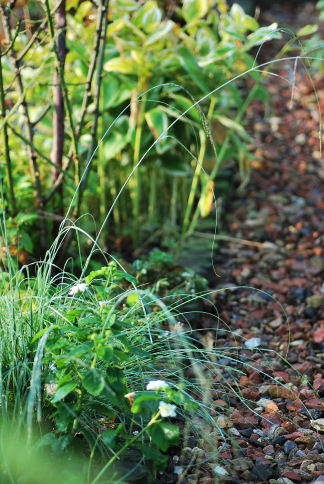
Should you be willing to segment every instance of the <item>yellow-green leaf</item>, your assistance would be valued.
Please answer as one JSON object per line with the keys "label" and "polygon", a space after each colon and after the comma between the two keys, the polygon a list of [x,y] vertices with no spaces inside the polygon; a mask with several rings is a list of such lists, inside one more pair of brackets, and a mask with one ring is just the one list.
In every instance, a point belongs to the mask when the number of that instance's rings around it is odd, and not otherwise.
{"label": "yellow-green leaf", "polygon": [[109,72],[119,72],[123,74],[131,74],[138,75],[139,73],[139,65],[134,60],[126,58],[114,58],[106,62],[103,69]]}
{"label": "yellow-green leaf", "polygon": [[183,0],[182,14],[187,23],[192,22],[201,18],[205,16],[208,10],[208,1],[206,0]]}
{"label": "yellow-green leaf", "polygon": [[318,31],[318,26],[315,24],[310,24],[303,27],[298,31],[296,35],[299,37],[307,36],[313,34]]}

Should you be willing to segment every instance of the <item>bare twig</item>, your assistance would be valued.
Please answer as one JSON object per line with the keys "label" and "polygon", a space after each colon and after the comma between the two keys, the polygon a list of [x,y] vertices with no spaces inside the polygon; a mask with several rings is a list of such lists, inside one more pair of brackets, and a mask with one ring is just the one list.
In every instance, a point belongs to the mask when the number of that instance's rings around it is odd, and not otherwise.
{"label": "bare twig", "polygon": [[[93,53],[91,57],[88,72],[86,83],[86,88],[84,94],[78,122],[75,131],[76,138],[79,139],[83,128],[84,120],[87,110],[89,104],[92,96],[92,84],[97,62],[102,37],[103,23],[104,12],[107,16],[108,5],[108,1],[105,12],[101,7],[99,12],[97,24],[96,33],[93,49]],[[52,188],[46,197],[46,201],[50,200],[57,190],[63,179],[63,174],[61,173],[55,182]],[[63,167],[65,172],[68,168],[72,158],[73,152],[71,147],[69,152],[67,161]]]}
{"label": "bare twig", "polygon": [[[36,147],[31,145],[29,141],[18,131],[17,131],[11,123],[8,123],[8,126],[15,135],[16,136],[23,141],[26,145],[30,145],[40,158],[50,165],[54,168],[56,168],[56,167],[50,158],[49,158],[37,148]],[[74,180],[73,176],[62,168],[58,167],[58,171],[59,169],[63,174],[67,176],[72,180]],[[46,200],[43,196],[44,203],[45,205]]]}
{"label": "bare twig", "polygon": [[[63,73],[64,71],[66,52],[66,4],[64,0],[56,12],[56,31],[57,29],[56,45],[58,56],[55,67],[54,75],[53,98],[54,107],[53,120],[53,142],[51,156],[51,160],[55,166],[52,170],[53,179],[53,183],[56,181],[62,169],[62,165],[64,144],[64,134],[65,130],[64,115],[64,99],[61,84],[61,79],[59,71],[59,63]],[[63,184],[61,184],[59,188],[59,202],[58,215],[63,215]],[[58,227],[54,223],[54,232],[56,232]],[[52,234],[56,237],[56,233]]]}
{"label": "bare twig", "polygon": [[[14,217],[16,213],[16,205],[14,193],[14,188],[11,163],[10,150],[9,145],[7,123],[5,123],[3,127],[3,133],[4,147],[6,166],[6,171],[8,188],[9,192],[10,204],[10,208],[9,213]],[[0,55],[0,93],[1,113],[1,117],[5,118],[5,98],[3,81],[2,68],[2,55]]]}
{"label": "bare twig", "polygon": [[55,40],[54,28],[49,5],[49,0],[45,0],[45,4],[48,22],[51,37],[53,45],[53,49],[57,62],[57,67],[59,75],[66,111],[67,116],[70,129],[71,133],[71,137],[73,150],[73,155],[75,166],[75,182],[78,186],[80,179],[80,169],[77,146],[77,141],[74,128],[72,115],[72,111],[64,75],[64,65],[62,64]]}
{"label": "bare twig", "polygon": [[78,200],[77,217],[80,215],[80,211],[82,198],[90,171],[91,165],[89,162],[97,144],[97,133],[99,113],[99,109],[100,93],[102,81],[102,74],[103,68],[105,47],[108,23],[108,14],[109,0],[103,0],[100,9],[99,15],[103,17],[101,34],[100,39],[100,45],[95,89],[94,96],[94,102],[95,106],[93,114],[93,120],[91,132],[91,143],[88,151],[87,162],[87,166],[81,182],[80,191],[80,195]]}
{"label": "bare twig", "polygon": [[[26,133],[26,137],[29,143],[27,145],[27,152],[33,181],[35,189],[37,203],[39,208],[43,208],[43,201],[41,189],[40,176],[36,153],[34,149],[32,122],[31,124],[29,113],[24,91],[22,77],[20,71],[20,64],[15,55],[10,26],[10,10],[1,5],[1,9],[4,15],[4,28],[7,40],[11,47],[9,51],[9,57],[15,74],[17,91],[22,100],[21,103]],[[44,221],[40,217],[40,231],[41,249],[45,250],[45,230]]]}
{"label": "bare twig", "polygon": [[[44,31],[45,27],[47,24],[47,17],[39,26],[24,49],[23,49],[17,57],[17,60],[20,62],[26,54],[35,43],[35,41],[41,31]],[[60,0],[55,6],[52,11],[51,14],[53,15],[57,10],[60,6],[63,1],[66,1],[64,0]]]}

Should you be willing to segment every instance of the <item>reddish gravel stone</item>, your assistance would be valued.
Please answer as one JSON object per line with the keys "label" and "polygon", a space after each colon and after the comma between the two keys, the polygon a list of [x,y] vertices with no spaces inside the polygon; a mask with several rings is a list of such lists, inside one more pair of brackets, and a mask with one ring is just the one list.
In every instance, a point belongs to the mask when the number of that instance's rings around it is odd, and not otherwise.
{"label": "reddish gravel stone", "polygon": [[300,431],[295,431],[297,432],[294,432],[290,434],[285,434],[285,437],[290,440],[294,440],[293,441],[298,437],[303,437],[304,435],[304,433]]}
{"label": "reddish gravel stone", "polygon": [[276,398],[282,398],[287,399],[294,400],[299,397],[299,392],[297,389],[293,391],[290,390],[290,389],[280,385],[270,385],[269,389],[269,393],[271,397]]}
{"label": "reddish gravel stone", "polygon": [[256,401],[260,398],[260,393],[256,388],[252,388],[252,387],[250,388],[245,388],[242,390],[242,394],[244,398],[249,400]]}
{"label": "reddish gravel stone", "polygon": [[295,482],[301,482],[302,480],[302,479],[296,472],[292,471],[287,471],[282,474],[281,477],[285,477]]}
{"label": "reddish gravel stone", "polygon": [[243,416],[231,414],[233,415],[231,416],[233,424],[239,428],[244,429],[257,426],[259,420],[257,417],[253,416]]}

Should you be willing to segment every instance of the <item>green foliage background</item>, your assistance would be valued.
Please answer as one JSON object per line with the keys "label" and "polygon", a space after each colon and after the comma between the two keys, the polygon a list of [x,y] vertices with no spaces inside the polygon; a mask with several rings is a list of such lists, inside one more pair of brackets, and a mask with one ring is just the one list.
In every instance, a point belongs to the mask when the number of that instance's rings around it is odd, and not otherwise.
{"label": "green foliage background", "polygon": [[[29,15],[21,20],[18,11],[2,8],[10,29],[2,36],[1,63],[3,107],[1,129],[6,127],[8,138],[1,151],[4,207],[7,211],[8,236],[13,253],[18,253],[22,261],[28,260],[28,253],[37,258],[49,245],[65,215],[77,221],[83,213],[92,214],[77,223],[89,233],[95,234],[111,211],[109,223],[102,232],[101,241],[107,246],[112,238],[130,232],[137,246],[144,234],[162,226],[167,230],[185,234],[192,229],[198,217],[208,215],[213,203],[212,188],[221,164],[233,159],[237,161],[242,182],[248,177],[250,156],[248,148],[249,138],[243,127],[242,118],[248,104],[253,98],[265,99],[267,95],[259,83],[260,74],[253,69],[248,75],[254,79],[248,90],[244,86],[248,76],[240,77],[238,83],[228,81],[254,67],[254,57],[249,52],[267,39],[278,37],[275,24],[263,29],[236,4],[229,8],[225,1],[186,0],[172,11],[161,9],[155,1],[140,3],[134,0],[102,0],[97,7],[90,1],[69,1],[66,5],[66,34],[67,56],[61,71],[65,110],[65,133],[62,167],[53,166],[51,155],[53,148],[53,77],[57,59],[53,45],[61,31],[55,28],[55,15],[59,2],[44,2],[51,10],[54,38],[50,34],[45,5],[40,2],[32,2],[25,6]],[[67,252],[73,254],[73,243],[65,245]]]}

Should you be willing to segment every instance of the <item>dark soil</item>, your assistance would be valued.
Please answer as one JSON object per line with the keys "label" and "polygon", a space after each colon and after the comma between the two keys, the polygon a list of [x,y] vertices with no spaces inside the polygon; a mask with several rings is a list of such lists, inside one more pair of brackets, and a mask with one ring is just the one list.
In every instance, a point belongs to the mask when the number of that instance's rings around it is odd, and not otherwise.
{"label": "dark soil", "polygon": [[[237,191],[227,208],[226,219],[229,237],[236,239],[221,243],[216,255],[215,269],[219,277],[214,280],[217,288],[232,288],[215,294],[214,301],[223,322],[215,331],[215,320],[204,318],[201,323],[215,348],[236,348],[238,359],[249,362],[235,382],[230,373],[224,376],[237,392],[225,397],[220,387],[221,374],[214,378],[214,397],[218,410],[217,423],[228,437],[218,436],[219,455],[218,468],[206,464],[210,450],[207,446],[195,455],[197,442],[193,437],[182,461],[184,470],[190,461],[193,465],[183,478],[176,474],[179,462],[176,448],[170,453],[169,466],[159,477],[158,483],[208,483],[221,482],[236,483],[265,482],[273,484],[310,483],[324,483],[324,232],[324,166],[319,137],[320,121],[319,109],[324,107],[324,73],[313,75],[313,86],[301,64],[297,65],[295,84],[291,84],[294,63],[279,65],[274,76],[266,76],[265,81],[270,97],[270,106],[265,110],[263,103],[255,102],[249,109],[246,120],[248,128],[254,139],[253,150],[255,158],[250,182],[242,193]],[[262,20],[266,25],[276,20],[296,30],[306,24],[316,22],[314,3],[296,6],[292,2],[275,6],[266,11]],[[264,57],[275,55],[272,47],[265,46],[262,53]],[[220,468],[228,472],[221,478]]]}

